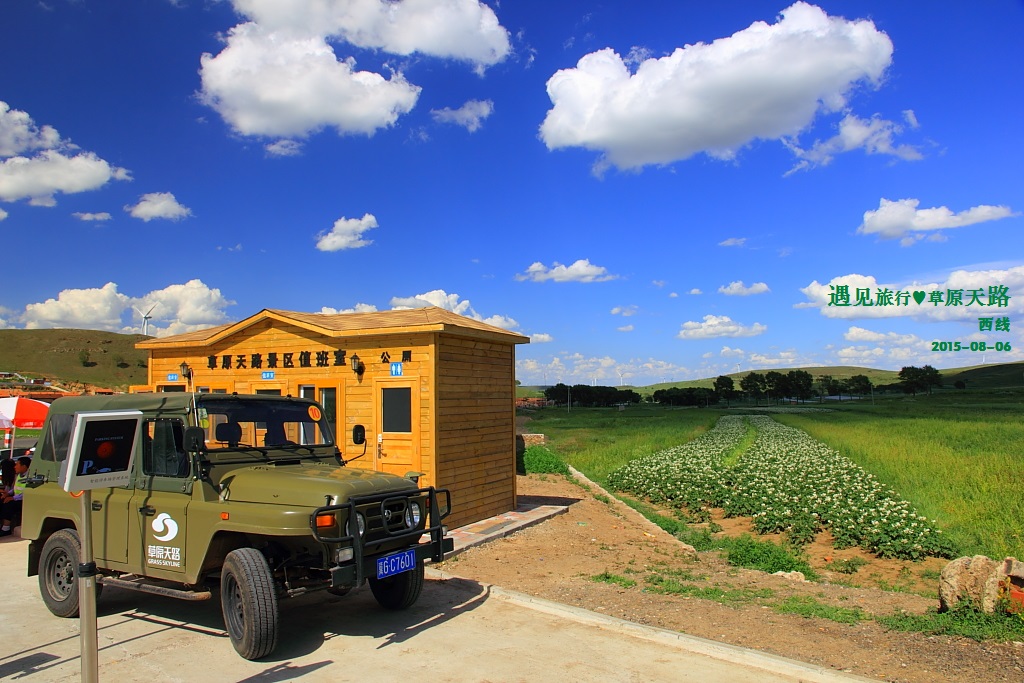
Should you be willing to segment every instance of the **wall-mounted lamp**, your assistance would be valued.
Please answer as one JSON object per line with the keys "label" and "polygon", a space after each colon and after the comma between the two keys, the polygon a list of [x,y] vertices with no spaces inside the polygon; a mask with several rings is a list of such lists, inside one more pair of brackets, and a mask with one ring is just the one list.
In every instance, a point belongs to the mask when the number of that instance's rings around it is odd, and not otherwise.
{"label": "wall-mounted lamp", "polygon": [[365,370],[365,364],[361,360],[357,354],[353,354],[350,359],[351,366],[354,373],[361,376]]}
{"label": "wall-mounted lamp", "polygon": [[179,366],[181,376],[185,379],[186,383],[191,381],[193,373],[187,362],[183,361]]}

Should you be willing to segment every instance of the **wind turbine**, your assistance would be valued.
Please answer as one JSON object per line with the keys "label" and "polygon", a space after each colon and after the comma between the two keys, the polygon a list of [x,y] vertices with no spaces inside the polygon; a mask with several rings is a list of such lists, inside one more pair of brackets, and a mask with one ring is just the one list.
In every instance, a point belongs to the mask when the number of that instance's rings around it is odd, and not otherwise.
{"label": "wind turbine", "polygon": [[143,320],[142,331],[143,336],[148,335],[148,321],[152,318],[151,314],[158,304],[159,303],[155,303],[145,314],[140,309],[133,307],[134,310],[139,313]]}

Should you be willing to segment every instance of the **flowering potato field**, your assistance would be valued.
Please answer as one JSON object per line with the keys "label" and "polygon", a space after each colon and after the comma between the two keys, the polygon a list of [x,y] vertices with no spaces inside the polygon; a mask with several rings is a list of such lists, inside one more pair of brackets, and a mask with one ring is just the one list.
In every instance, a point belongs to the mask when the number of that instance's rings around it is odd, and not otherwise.
{"label": "flowering potato field", "polygon": [[[610,474],[609,485],[649,500],[695,511],[713,507],[723,508],[728,516],[751,516],[756,529],[762,533],[785,531],[794,543],[808,543],[822,528],[830,528],[838,548],[858,545],[884,558],[919,559],[928,556],[952,557],[952,544],[908,503],[859,466],[802,431],[782,425],[766,415],[722,416],[714,428],[692,442],[632,461]],[[734,452],[747,434],[748,425],[757,431],[755,440],[738,458]]]}

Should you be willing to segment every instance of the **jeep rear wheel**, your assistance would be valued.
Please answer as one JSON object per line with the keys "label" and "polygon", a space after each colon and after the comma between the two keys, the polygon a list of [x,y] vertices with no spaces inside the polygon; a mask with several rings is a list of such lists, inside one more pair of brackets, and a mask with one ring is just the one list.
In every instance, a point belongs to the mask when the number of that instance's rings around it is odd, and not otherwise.
{"label": "jeep rear wheel", "polygon": [[269,654],[277,645],[279,616],[274,581],[265,557],[258,551],[252,548],[240,548],[229,553],[225,559],[221,574],[221,603],[225,626],[233,646],[241,657],[250,660],[258,659]]}
{"label": "jeep rear wheel", "polygon": [[411,570],[382,579],[370,577],[369,582],[372,593],[380,605],[388,609],[397,610],[406,609],[415,603],[421,592],[424,580],[424,566],[422,560],[417,562],[416,566]]}
{"label": "jeep rear wheel", "polygon": [[[47,608],[56,616],[67,618],[77,617],[79,612],[79,589],[76,570],[80,562],[81,545],[78,533],[73,529],[61,529],[49,536],[45,542],[40,557],[38,579],[41,596]],[[99,597],[102,586],[96,583],[96,597]]]}

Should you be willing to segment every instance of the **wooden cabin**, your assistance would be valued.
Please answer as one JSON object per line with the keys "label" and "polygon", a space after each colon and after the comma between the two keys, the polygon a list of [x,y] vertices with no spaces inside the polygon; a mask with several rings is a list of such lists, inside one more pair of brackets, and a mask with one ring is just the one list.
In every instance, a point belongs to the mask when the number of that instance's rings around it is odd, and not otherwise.
{"label": "wooden cabin", "polygon": [[417,309],[329,315],[266,309],[240,322],[137,343],[136,348],[149,351],[148,384],[130,388],[134,392],[184,391],[291,395],[318,399],[331,421],[337,442],[346,460],[361,455],[365,447],[351,443],[352,427],[363,424],[366,431],[365,455],[348,465],[405,475],[411,471],[423,473],[421,485],[451,489],[453,511],[446,523],[456,527],[515,509],[515,345],[530,342],[527,337],[435,307]]}

